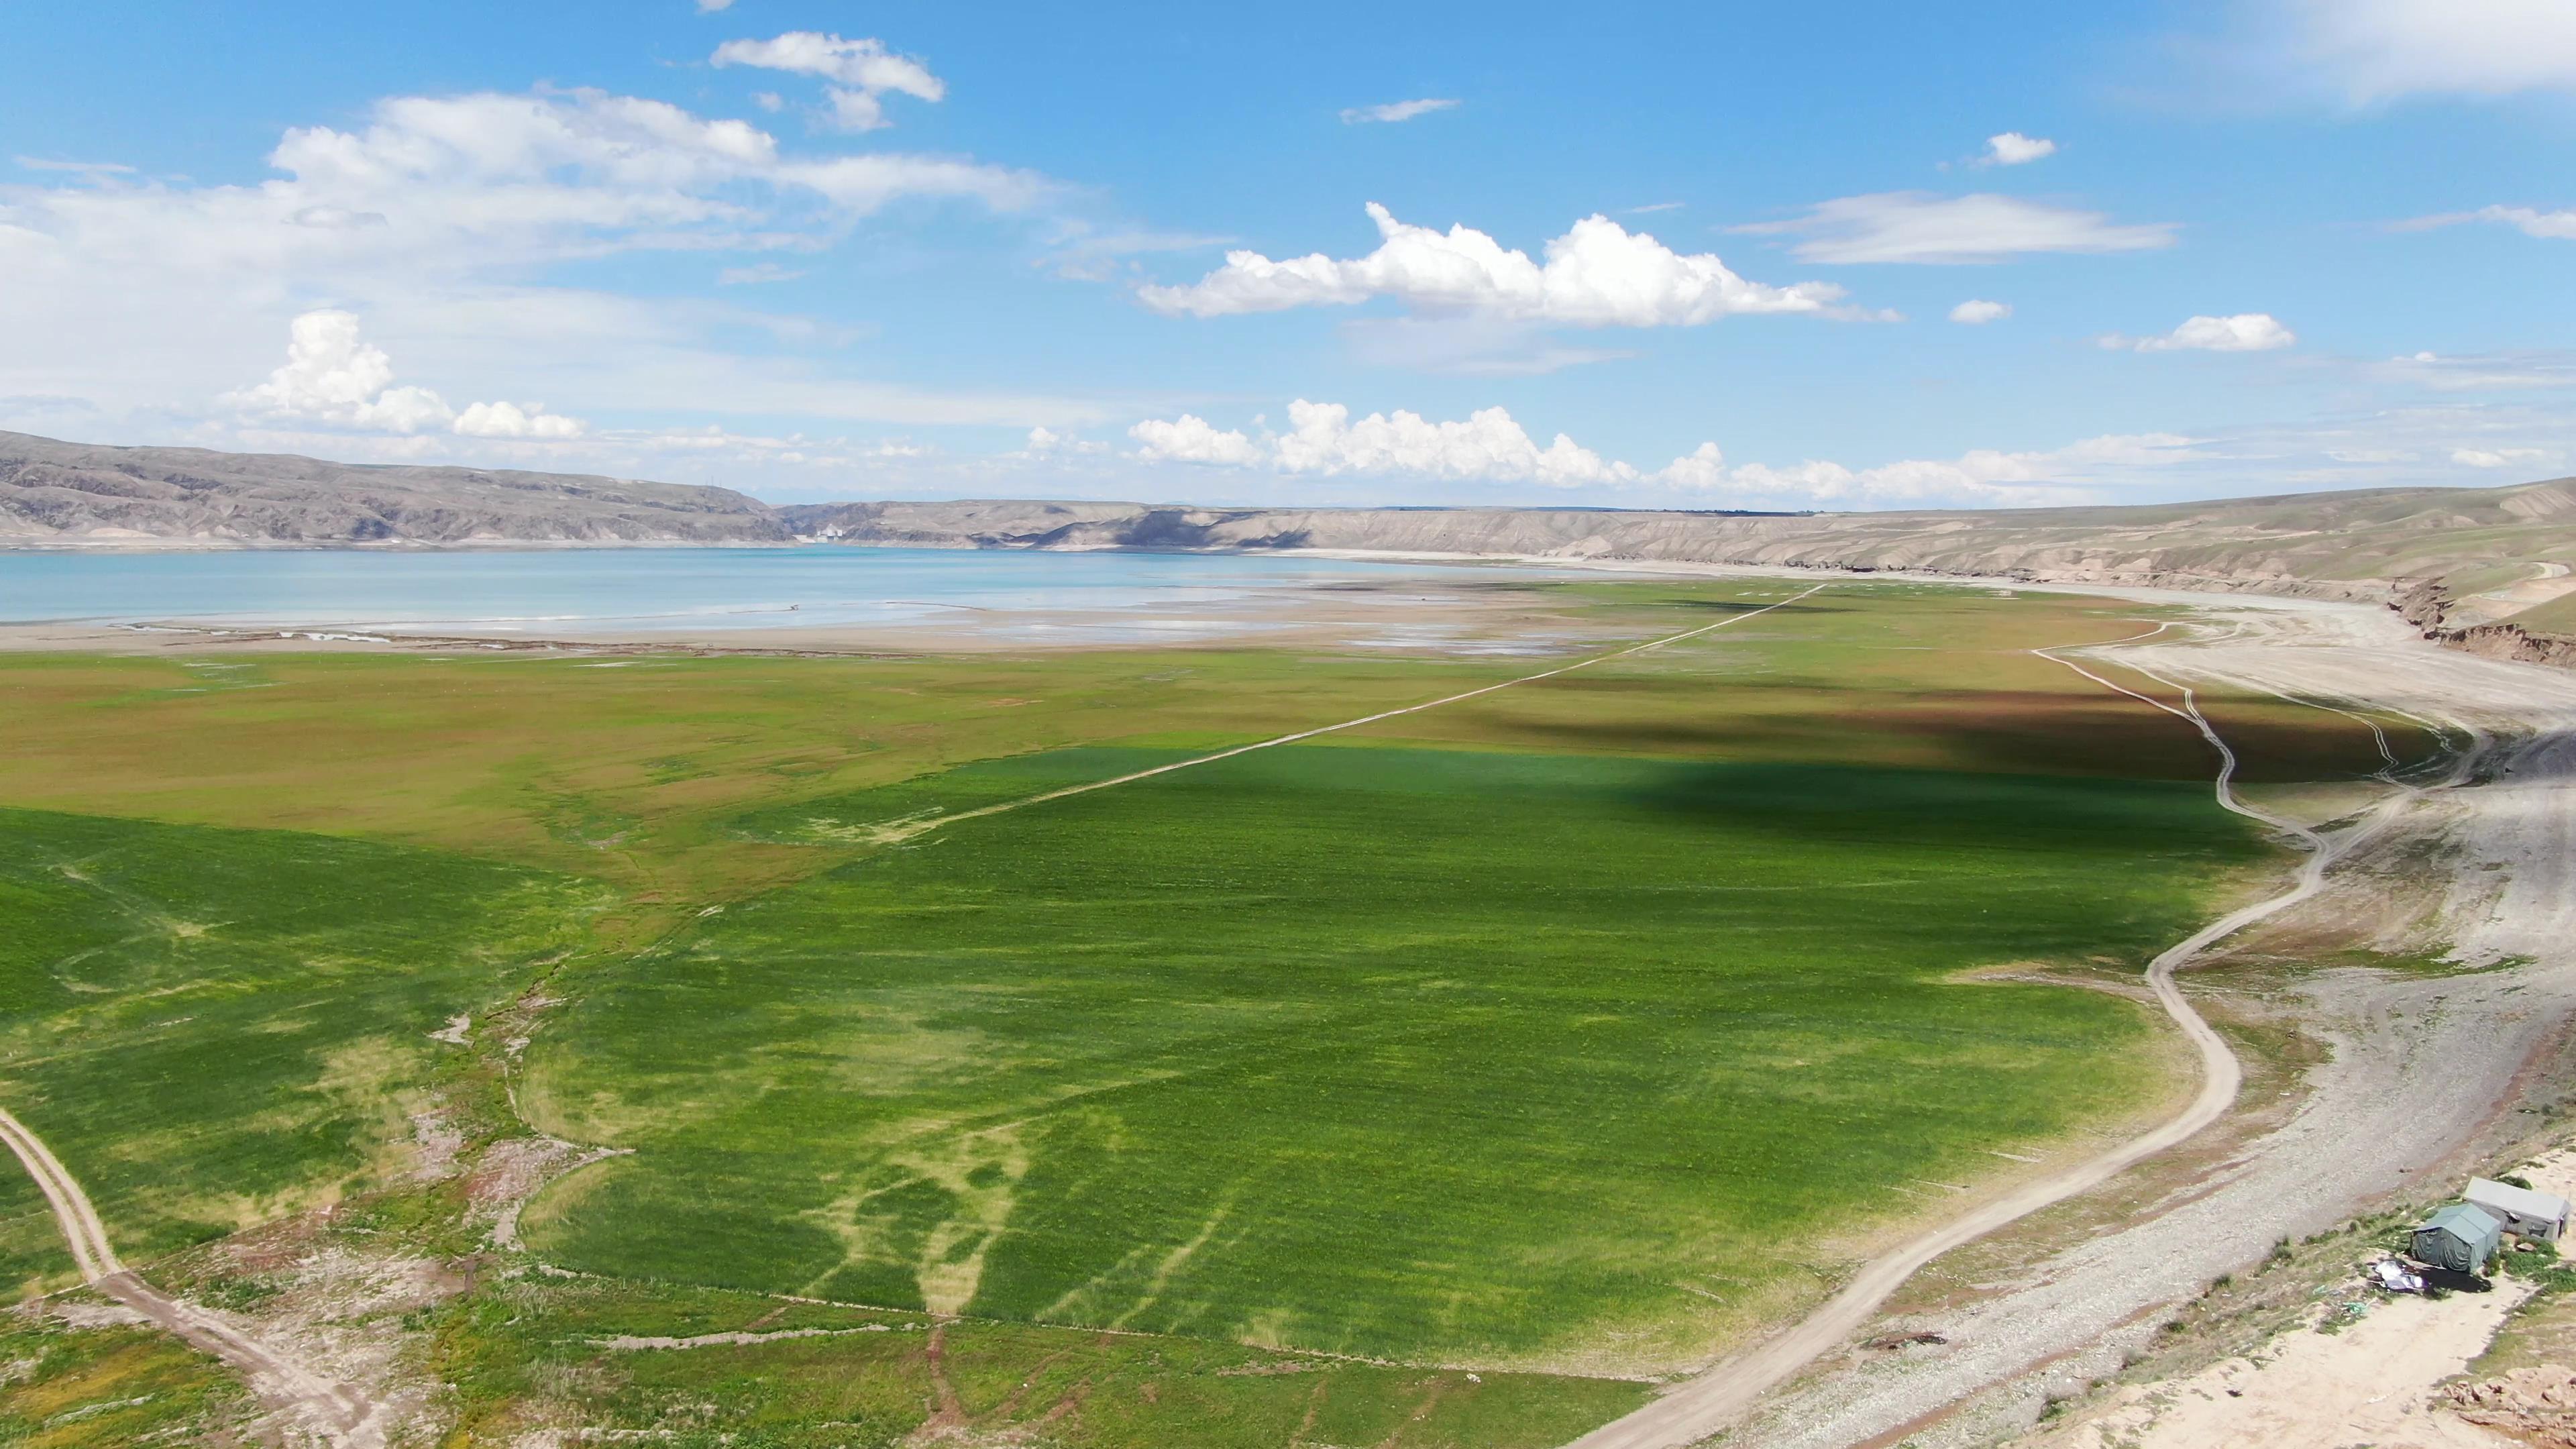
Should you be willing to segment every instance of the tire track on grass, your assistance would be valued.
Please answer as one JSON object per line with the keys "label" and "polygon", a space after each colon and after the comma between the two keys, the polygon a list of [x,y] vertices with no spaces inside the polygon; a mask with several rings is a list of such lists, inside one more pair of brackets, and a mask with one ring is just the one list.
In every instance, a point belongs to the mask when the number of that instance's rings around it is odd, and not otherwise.
{"label": "tire track on grass", "polygon": [[382,1406],[354,1387],[331,1381],[243,1333],[206,1310],[156,1290],[120,1261],[89,1196],[43,1141],[16,1116],[0,1108],[0,1134],[44,1195],[84,1281],[182,1340],[238,1370],[260,1397],[300,1418],[332,1442],[353,1449],[375,1449],[385,1443]]}
{"label": "tire track on grass", "polygon": [[[2242,1065],[2213,1027],[2184,998],[2174,981],[2175,972],[2217,942],[2319,894],[2329,866],[2386,829],[2425,789],[2407,786],[2372,809],[2362,824],[2331,837],[2243,802],[2232,787],[2241,762],[2201,710],[2193,691],[2132,663],[2129,668],[2181,694],[2179,707],[2119,684],[2050,649],[2029,652],[2191,725],[2219,756],[2213,795],[2223,809],[2258,822],[2296,841],[2309,855],[2289,888],[2227,914],[2152,959],[2145,977],[2157,1001],[2200,1054],[2202,1084],[2190,1103],[2173,1118],[2122,1145],[2021,1187],[1868,1263],[1826,1303],[1781,1335],[1745,1356],[1719,1364],[1661,1399],[1573,1441],[1567,1449],[1679,1449],[1722,1431],[1822,1355],[1848,1341],[1913,1274],[1941,1255],[2098,1186],[2137,1163],[2179,1145],[2217,1121],[2232,1105],[2242,1080]],[[2145,633],[2101,645],[2058,647],[2096,649],[2139,643],[2171,626],[2161,624]],[[2464,757],[2441,785],[2458,783],[2470,766]]]}

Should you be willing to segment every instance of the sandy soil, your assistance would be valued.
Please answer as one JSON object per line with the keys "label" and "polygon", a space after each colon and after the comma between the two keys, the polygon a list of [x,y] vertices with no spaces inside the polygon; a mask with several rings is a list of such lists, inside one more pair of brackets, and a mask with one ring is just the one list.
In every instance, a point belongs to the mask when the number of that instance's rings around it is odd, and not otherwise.
{"label": "sandy soil", "polygon": [[[2333,1334],[2305,1331],[2282,1335],[2254,1356],[2227,1359],[2187,1378],[2133,1386],[2074,1423],[2028,1440],[2025,1449],[2340,1449],[2361,1443],[2384,1449],[2507,1449],[2517,1441],[2465,1420],[2440,1388],[2482,1354],[2501,1325],[2532,1290],[2528,1282],[2505,1278],[2490,1293],[2456,1293],[2440,1301],[2357,1292],[2348,1300],[2367,1304],[2364,1316]],[[2576,1190],[2576,1151],[2561,1150],[2522,1170],[2538,1188],[2563,1194]]]}
{"label": "sandy soil", "polygon": [[[1927,1448],[1984,1441],[2032,1422],[2046,1398],[2103,1376],[2150,1333],[2151,1310],[2194,1293],[2210,1278],[2260,1259],[2279,1236],[2306,1236],[2409,1186],[2464,1146],[2514,1094],[2517,1074],[2576,1011],[2576,676],[2477,659],[2427,644],[2383,611],[2293,601],[2156,597],[2199,605],[2218,627],[2094,653],[2167,676],[2257,687],[2444,722],[2472,745],[2480,783],[2408,796],[2389,808],[2391,838],[2438,845],[2444,934],[2466,963],[2518,963],[2474,975],[2426,978],[2359,971],[2317,972],[2294,993],[2296,1015],[2334,1046],[2333,1058],[2311,1071],[2298,1113],[2154,1212],[2031,1264],[2026,1272],[1935,1313],[1868,1325],[1869,1331],[1936,1332],[1945,1342],[1904,1353],[1838,1356],[1734,1426],[1729,1441],[1781,1449],[1824,1449],[1904,1438]],[[2328,919],[2373,911],[2372,882],[2326,876],[2324,888],[2293,911]],[[1701,1419],[1698,1433],[1718,1432],[1728,1421]]]}
{"label": "sandy soil", "polygon": [[2515,1442],[2461,1420],[2435,1403],[2435,1387],[2481,1353],[2505,1315],[2529,1290],[2509,1283],[2486,1295],[2457,1294],[2438,1302],[2411,1297],[2376,1303],[2366,1317],[2335,1334],[2300,1332],[2281,1337],[2261,1357],[2229,1359],[2185,1380],[2124,1390],[2111,1410],[2046,1443],[2069,1449],[2342,1449],[2361,1444],[2384,1449],[2510,1449]]}

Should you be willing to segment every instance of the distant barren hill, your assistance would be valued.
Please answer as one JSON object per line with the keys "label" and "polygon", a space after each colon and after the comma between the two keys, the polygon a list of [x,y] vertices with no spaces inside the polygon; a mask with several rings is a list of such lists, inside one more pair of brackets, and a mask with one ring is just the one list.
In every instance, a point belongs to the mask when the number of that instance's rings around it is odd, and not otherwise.
{"label": "distant barren hill", "polygon": [[2399,489],[2148,506],[1849,514],[1754,514],[1486,508],[1430,509],[1235,510],[1082,503],[868,503],[787,507],[779,511],[797,533],[886,545],[1049,548],[1316,549],[1918,570],[2051,580],[2275,592],[2380,602],[2423,582],[2438,586],[2480,620],[2499,618],[2576,590],[2576,478],[2487,490]]}
{"label": "distant barren hill", "polygon": [[872,502],[772,507],[734,491],[582,476],[432,467],[343,465],[298,457],[78,445],[0,432],[0,545],[161,540],[250,544],[533,542],[777,543],[803,538],[862,545],[961,548],[1244,550],[1297,549],[1894,570],[2288,594],[2396,604],[2427,628],[2469,630],[2476,647],[2528,652],[2528,634],[2566,635],[2576,611],[2576,478],[2491,489],[2394,489],[2144,506],[1842,514],[1792,514],[1515,508],[1223,509],[1107,502]]}
{"label": "distant barren hill", "polygon": [[91,446],[0,432],[0,544],[161,540],[243,544],[457,543],[476,541],[675,543],[785,542],[789,532],[769,506],[732,490],[596,477],[427,466],[348,465],[295,456],[235,454],[200,449]]}

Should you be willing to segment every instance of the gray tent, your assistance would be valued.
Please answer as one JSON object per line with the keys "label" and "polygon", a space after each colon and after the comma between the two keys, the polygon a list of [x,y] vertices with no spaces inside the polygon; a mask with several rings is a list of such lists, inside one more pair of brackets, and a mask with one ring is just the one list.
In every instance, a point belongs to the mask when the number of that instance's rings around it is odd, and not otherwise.
{"label": "gray tent", "polygon": [[2466,1200],[2499,1220],[2505,1230],[2526,1238],[2556,1242],[2568,1226],[2571,1204],[2563,1197],[2482,1178],[2473,1178],[2464,1194]]}
{"label": "gray tent", "polygon": [[2411,1256],[2431,1267],[2473,1274],[2482,1272],[2499,1249],[2502,1229],[2497,1220],[2478,1207],[2463,1203],[2443,1207],[2412,1232]]}

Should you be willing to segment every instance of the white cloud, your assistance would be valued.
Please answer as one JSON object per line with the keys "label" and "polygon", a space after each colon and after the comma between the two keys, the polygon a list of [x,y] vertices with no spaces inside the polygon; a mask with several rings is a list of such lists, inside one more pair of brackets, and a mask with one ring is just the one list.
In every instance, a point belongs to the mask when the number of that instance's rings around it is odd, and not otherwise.
{"label": "white cloud", "polygon": [[1085,456],[1105,454],[1109,451],[1109,445],[1039,426],[1030,429],[1023,450],[1007,456],[1031,459],[1071,456]]}
{"label": "white cloud", "polygon": [[581,420],[545,412],[542,404],[520,404],[505,401],[471,404],[455,417],[451,430],[460,435],[493,438],[529,438],[545,440],[566,440],[580,437],[588,430]]}
{"label": "white cloud", "polygon": [[[1130,431],[1145,461],[1179,461],[1239,467],[1265,466],[1282,474],[1316,476],[1358,475],[1480,482],[1531,482],[1558,487],[1635,482],[1643,475],[1627,464],[1608,461],[1561,433],[1542,447],[1501,406],[1481,410],[1462,421],[1433,421],[1403,409],[1354,419],[1348,406],[1298,399],[1289,405],[1289,431],[1254,438],[1241,431],[1221,431],[1194,415],[1136,424]],[[1713,459],[1714,444],[1702,450]]]}
{"label": "white cloud", "polygon": [[2428,216],[2397,224],[2399,230],[2422,230],[2473,222],[2485,222],[2513,226],[2528,236],[2539,239],[2576,240],[2576,209],[2544,211],[2529,207],[2491,205],[2475,211]]}
{"label": "white cloud", "polygon": [[1730,467],[1717,443],[1707,442],[1658,469],[1646,470],[1582,446],[1561,432],[1543,446],[1503,407],[1486,408],[1457,421],[1434,421],[1403,409],[1355,418],[1348,406],[1299,400],[1291,404],[1285,432],[1221,430],[1194,415],[1137,424],[1130,432],[1143,462],[1175,461],[1261,469],[1289,477],[1358,477],[1684,494],[1724,505],[1810,507],[2021,505],[2085,501],[2104,479],[2207,459],[2196,439],[2165,433],[2102,436],[2047,452],[1977,450],[1951,460],[1906,460],[1864,469],[1816,459],[1781,468],[1756,462]]}
{"label": "white cloud", "polygon": [[2290,347],[2298,341],[2295,333],[2268,314],[2254,313],[2221,317],[2193,316],[2168,334],[2137,339],[2111,333],[2097,340],[2104,348],[2145,352],[2196,350],[2227,352],[2267,351]]}
{"label": "white cloud", "polygon": [[1970,299],[1955,306],[1948,315],[1951,322],[1968,325],[1982,325],[2011,317],[2013,310],[2010,304],[1990,300]]}
{"label": "white cloud", "polygon": [[18,155],[12,158],[13,164],[28,170],[43,172],[53,172],[95,177],[106,177],[136,174],[137,167],[120,163],[67,161]]}
{"label": "white cloud", "polygon": [[359,317],[343,310],[316,310],[297,317],[291,325],[287,361],[264,382],[227,398],[247,413],[272,418],[338,423],[368,429],[408,433],[453,420],[454,412],[435,392],[416,387],[392,387],[393,369],[385,351],[361,340]]}
{"label": "white cloud", "polygon": [[833,118],[844,130],[863,131],[887,127],[881,97],[891,92],[934,103],[944,100],[945,86],[920,60],[892,53],[876,38],[848,39],[832,34],[796,30],[766,40],[738,39],[721,44],[710,60],[718,67],[741,65],[812,76],[831,82],[827,89]]}
{"label": "white cloud", "polygon": [[1627,465],[1608,462],[1561,433],[1542,449],[1501,406],[1479,410],[1463,421],[1431,422],[1412,412],[1374,413],[1353,421],[1348,406],[1299,400],[1289,406],[1291,429],[1272,444],[1275,466],[1286,473],[1399,475],[1478,481],[1531,481],[1559,487],[1634,480],[1638,473]]}
{"label": "white cloud", "polygon": [[[579,91],[386,98],[353,128],[299,127],[286,132],[268,158],[279,174],[251,185],[212,185],[91,173],[43,185],[0,186],[0,391],[67,391],[141,407],[213,395],[264,361],[270,331],[323,296],[381,317],[416,303],[404,331],[499,355],[514,341],[568,357],[587,343],[591,375],[628,374],[636,329],[667,345],[678,332],[771,326],[774,321],[683,299],[627,299],[527,283],[546,267],[636,251],[815,251],[841,242],[855,219],[903,202],[955,198],[999,213],[1035,209],[1062,194],[1048,178],[964,159],[881,152],[858,155],[795,154],[758,127],[640,98]],[[481,338],[437,315],[469,301],[509,299],[481,314]],[[740,372],[743,358],[700,351],[700,373]]]}
{"label": "white cloud", "polygon": [[2315,75],[2354,104],[2382,102],[2414,94],[2504,95],[2533,90],[2576,88],[2576,9],[2560,0],[2261,0],[2267,18],[2256,44]]}
{"label": "white cloud", "polygon": [[224,399],[248,416],[267,420],[333,424],[364,430],[409,434],[440,426],[470,437],[563,440],[581,437],[587,428],[580,420],[547,413],[540,404],[473,403],[459,414],[437,392],[417,386],[393,386],[394,371],[387,353],[362,339],[360,318],[342,309],[319,309],[296,317],[290,327],[288,358],[265,382],[229,395]]}
{"label": "white cloud", "polygon": [[1171,461],[1227,466],[1249,466],[1261,460],[1264,451],[1240,430],[1220,430],[1194,414],[1185,413],[1173,420],[1145,420],[1130,427],[1129,436],[1139,444],[1139,456],[1147,461]]}
{"label": "white cloud", "polygon": [[2461,448],[2451,452],[2451,460],[2456,464],[2483,469],[2489,469],[2536,462],[2548,456],[2545,450],[2534,448],[2507,448],[2495,449]]}
{"label": "white cloud", "polygon": [[1400,123],[1424,115],[1455,108],[1461,103],[1455,99],[1416,99],[1392,103],[1343,109],[1339,119],[1345,124],[1384,123]]}
{"label": "white cloud", "polygon": [[1988,138],[1987,151],[1980,159],[1981,164],[1999,166],[2016,166],[2036,161],[2054,154],[2058,149],[2057,143],[2050,139],[2029,137],[2017,132],[2005,132]]}
{"label": "white cloud", "polygon": [[2384,378],[2440,392],[2509,391],[2576,386],[2576,357],[2565,353],[2520,353],[2459,356],[2443,356],[2427,351],[2393,359],[2373,370]]}
{"label": "white cloud", "polygon": [[1954,460],[1907,460],[1855,470],[1838,463],[1812,460],[1784,469],[1755,464],[1730,470],[1726,482],[1749,500],[1823,507],[1928,506],[1951,504],[2018,506],[2087,501],[2106,472],[2171,466],[2201,457],[2194,440],[2177,434],[2105,435],[2054,450],[2034,452],[1971,451]]}
{"label": "white cloud", "polygon": [[1802,260],[1832,264],[1899,263],[1948,264],[1988,263],[2032,253],[2110,253],[2157,249],[2173,245],[2178,223],[2112,224],[2105,215],[1995,194],[1940,197],[1918,191],[1851,196],[1820,203],[1796,219],[1735,227],[1737,233],[1799,236],[1793,253]]}
{"label": "white cloud", "polygon": [[696,0],[697,9],[702,14],[720,13],[729,9],[736,0]]}
{"label": "white cloud", "polygon": [[1658,480],[1678,489],[1708,491],[1722,486],[1726,480],[1723,453],[1715,442],[1704,442],[1691,453],[1677,458],[1662,470]]}
{"label": "white cloud", "polygon": [[1230,252],[1223,267],[1187,287],[1147,286],[1138,295],[1156,310],[1206,317],[1324,305],[1352,305],[1381,296],[1433,313],[1476,314],[1572,326],[1696,325],[1737,313],[1825,312],[1844,295],[1841,288],[1817,282],[1778,287],[1747,281],[1711,254],[1677,255],[1648,234],[1631,232],[1597,214],[1546,244],[1544,265],[1462,224],[1444,233],[1399,222],[1379,203],[1366,207],[1382,238],[1381,247],[1364,257],[1344,261],[1317,254],[1277,262],[1251,250]]}

